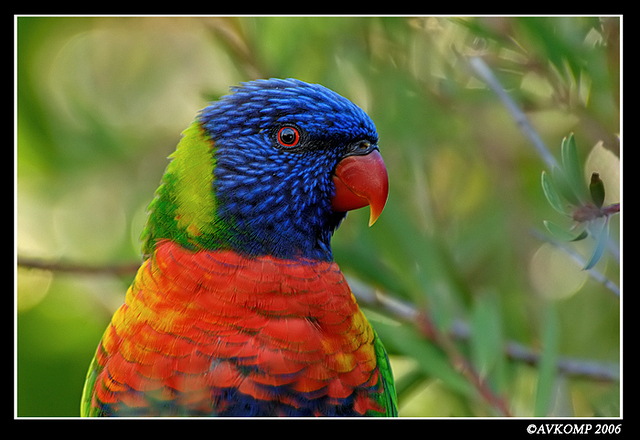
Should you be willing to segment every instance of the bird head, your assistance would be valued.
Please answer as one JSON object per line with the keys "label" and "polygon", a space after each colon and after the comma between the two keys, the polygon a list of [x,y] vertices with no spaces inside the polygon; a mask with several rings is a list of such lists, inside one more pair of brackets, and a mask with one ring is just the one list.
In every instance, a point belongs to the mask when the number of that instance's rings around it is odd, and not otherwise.
{"label": "bird head", "polygon": [[331,260],[330,238],[348,211],[370,205],[370,225],[378,218],[387,200],[388,184],[386,169],[378,149],[378,137],[374,124],[364,111],[345,98],[322,86],[291,79],[272,79],[246,82],[201,111],[196,120],[185,133],[163,178],[163,182],[150,209],[151,213],[144,238],[147,254],[159,238],[173,239],[193,248],[217,249],[228,248],[251,255],[272,255],[284,258],[302,257]]}

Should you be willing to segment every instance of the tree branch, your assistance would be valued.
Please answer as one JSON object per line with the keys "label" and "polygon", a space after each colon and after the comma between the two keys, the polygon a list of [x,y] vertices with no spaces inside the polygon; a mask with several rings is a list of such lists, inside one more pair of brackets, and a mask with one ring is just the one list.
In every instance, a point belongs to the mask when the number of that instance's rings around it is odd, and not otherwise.
{"label": "tree branch", "polygon": [[47,261],[42,259],[25,257],[17,255],[17,265],[24,268],[35,269],[57,272],[63,272],[79,274],[100,274],[123,275],[131,275],[136,273],[142,263],[131,263],[113,264],[92,266],[88,265],[57,261]]}
{"label": "tree branch", "polygon": [[[442,337],[437,334],[434,326],[424,325],[431,322],[427,314],[422,313],[412,305],[377,290],[357,280],[349,279],[349,283],[355,296],[361,304],[380,309],[389,315],[401,321],[415,325],[425,337],[431,340],[435,340]],[[599,362],[590,360],[564,357],[560,357],[557,365],[560,373],[570,377],[577,377],[606,382],[615,382],[620,380],[619,365],[612,362]],[[523,362],[530,365],[537,365],[542,354],[515,341],[506,341],[504,349],[506,356],[513,361]],[[453,339],[464,342],[469,340],[471,331],[467,323],[457,319],[453,324],[449,334]]]}
{"label": "tree branch", "polygon": [[[353,292],[360,304],[379,309],[386,314],[406,323],[416,326],[424,337],[439,343],[444,341],[444,335],[438,333],[429,316],[421,312],[414,306],[382,292],[349,276],[348,280]],[[17,256],[17,266],[25,268],[77,274],[89,274],[134,275],[141,263],[127,263],[96,266],[64,262],[44,260]],[[558,368],[561,373],[571,377],[579,377],[597,381],[614,382],[619,380],[619,365],[612,363],[604,363],[582,359],[566,358],[560,358],[558,362]],[[506,354],[509,359],[526,363],[532,365],[537,365],[541,354],[515,341],[508,341],[504,348]],[[450,331],[450,336],[456,340],[467,341],[470,337],[470,330],[468,325],[460,320],[455,320]]]}

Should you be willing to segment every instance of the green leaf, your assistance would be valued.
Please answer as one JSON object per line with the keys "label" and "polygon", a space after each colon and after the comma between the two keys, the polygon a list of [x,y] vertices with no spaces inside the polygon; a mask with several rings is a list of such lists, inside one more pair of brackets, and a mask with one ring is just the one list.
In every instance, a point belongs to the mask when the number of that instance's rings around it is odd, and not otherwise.
{"label": "green leaf", "polygon": [[563,206],[562,200],[554,188],[552,183],[550,179],[545,171],[543,170],[541,180],[543,191],[547,200],[552,207],[557,211],[563,214],[567,214]]}
{"label": "green leaf", "polygon": [[570,241],[579,241],[585,239],[589,235],[586,229],[585,229],[572,240]]}
{"label": "green leaf", "polygon": [[559,195],[563,196],[571,205],[577,206],[581,204],[578,198],[571,188],[565,175],[564,171],[560,168],[554,167],[551,173],[552,180]]}
{"label": "green leaf", "polygon": [[534,412],[534,417],[542,417],[548,415],[549,411],[552,407],[554,391],[557,378],[557,365],[559,346],[559,339],[560,325],[557,311],[554,303],[550,303],[546,311],[546,315],[543,324],[544,325],[542,337],[542,350],[538,368],[538,380],[536,390],[536,398]]}
{"label": "green leaf", "polygon": [[471,346],[474,365],[483,377],[490,375],[497,379],[498,383],[502,382],[501,378],[504,356],[503,345],[502,319],[500,311],[500,305],[497,295],[491,294],[486,295],[481,295],[475,305],[472,318]]}
{"label": "green leaf", "polygon": [[600,208],[602,207],[605,197],[605,190],[603,181],[600,178],[599,173],[593,172],[591,176],[589,188],[592,200],[597,207]]}
{"label": "green leaf", "polygon": [[582,240],[588,236],[588,233],[584,229],[578,234],[562,227],[552,222],[546,220],[542,220],[544,225],[550,233],[560,240],[569,242]]}
{"label": "green leaf", "polygon": [[563,139],[561,148],[562,162],[564,173],[570,188],[579,200],[585,200],[586,193],[583,178],[582,168],[579,159],[573,134],[570,134],[568,137]]}
{"label": "green leaf", "polygon": [[602,228],[600,232],[596,237],[596,245],[593,253],[590,259],[585,266],[583,270],[589,270],[595,266],[602,256],[604,252],[606,243],[609,235],[609,224],[608,217],[606,217]]}

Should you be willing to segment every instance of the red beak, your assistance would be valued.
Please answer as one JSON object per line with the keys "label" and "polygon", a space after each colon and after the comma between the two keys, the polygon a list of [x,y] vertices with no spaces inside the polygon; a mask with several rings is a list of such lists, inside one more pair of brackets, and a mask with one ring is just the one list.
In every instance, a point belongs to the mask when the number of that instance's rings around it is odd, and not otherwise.
{"label": "red beak", "polygon": [[365,155],[353,155],[345,157],[337,164],[333,179],[335,187],[335,195],[332,200],[333,211],[344,212],[370,205],[370,217],[369,226],[373,225],[383,210],[388,197],[388,180],[387,171],[383,159],[376,149]]}

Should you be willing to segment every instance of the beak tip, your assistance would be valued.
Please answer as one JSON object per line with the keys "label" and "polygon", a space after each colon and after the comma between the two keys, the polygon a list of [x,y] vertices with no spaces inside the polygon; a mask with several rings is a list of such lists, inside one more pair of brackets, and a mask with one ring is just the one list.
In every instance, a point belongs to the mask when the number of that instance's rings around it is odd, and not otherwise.
{"label": "beak tip", "polygon": [[386,203],[386,200],[384,204],[379,208],[377,206],[371,205],[370,206],[370,210],[369,227],[373,226],[379,218],[383,210]]}
{"label": "beak tip", "polygon": [[347,211],[360,208],[369,205],[370,209],[369,227],[375,223],[384,209],[388,195],[388,180],[386,168],[381,157],[377,150],[363,156],[350,156],[342,160],[336,169],[334,177],[335,194],[332,200],[332,208],[337,211]]}

